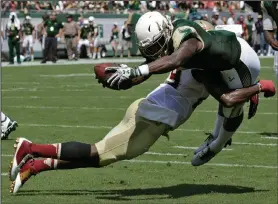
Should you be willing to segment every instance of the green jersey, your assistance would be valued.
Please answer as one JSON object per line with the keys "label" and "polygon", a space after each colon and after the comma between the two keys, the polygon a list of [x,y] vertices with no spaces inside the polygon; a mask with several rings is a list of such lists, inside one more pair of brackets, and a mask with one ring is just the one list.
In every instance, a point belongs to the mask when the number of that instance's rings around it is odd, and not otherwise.
{"label": "green jersey", "polygon": [[23,33],[26,35],[32,35],[34,28],[34,26],[32,24],[28,23],[24,23],[22,29]]}
{"label": "green jersey", "polygon": [[59,32],[60,29],[64,27],[63,26],[62,23],[58,22],[55,20],[56,21],[48,20],[44,23],[44,26],[48,27],[46,29],[47,35],[51,37],[55,37]]}
{"label": "green jersey", "polygon": [[17,27],[16,27],[14,23],[13,23],[8,27],[7,28],[8,32],[8,36],[11,38],[13,38],[19,35],[19,31]]}
{"label": "green jersey", "polygon": [[265,10],[270,17],[275,21],[276,25],[278,24],[278,2],[276,1],[262,1],[262,10],[264,10],[265,8]]}
{"label": "green jersey", "polygon": [[86,26],[87,27],[82,27],[81,29],[80,38],[83,39],[87,39],[89,34],[91,31],[90,27]]}
{"label": "green jersey", "polygon": [[191,38],[195,38],[199,40],[203,43],[203,47],[201,51],[196,54],[183,65],[186,68],[198,68],[202,69],[219,71],[228,70],[236,67],[240,60],[241,48],[240,44],[237,39],[236,35],[232,32],[227,31],[223,30],[213,31],[206,31],[200,26],[197,23],[183,19],[179,19],[173,22],[174,29],[172,37],[173,45],[174,50],[177,50],[182,43],[187,40]]}
{"label": "green jersey", "polygon": [[118,39],[119,38],[119,34],[118,30],[114,30],[113,29],[112,34],[113,39]]}

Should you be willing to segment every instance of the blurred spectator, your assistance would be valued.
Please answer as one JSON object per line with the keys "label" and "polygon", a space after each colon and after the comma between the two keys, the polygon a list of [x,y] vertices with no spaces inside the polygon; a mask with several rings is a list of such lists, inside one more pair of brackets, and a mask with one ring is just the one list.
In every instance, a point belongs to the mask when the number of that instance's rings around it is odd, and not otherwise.
{"label": "blurred spectator", "polygon": [[1,24],[1,31],[0,42],[1,44],[0,45],[1,49],[0,47],[1,51],[1,60],[4,61],[8,61],[9,58],[8,57],[3,51],[2,53],[3,40],[4,42],[5,37],[3,24]]}
{"label": "blurred spectator", "polygon": [[67,0],[69,1],[47,0],[43,1],[39,0],[32,1],[6,1],[8,5],[6,6],[9,10],[14,11],[18,8],[27,13],[30,10],[36,9],[37,10],[52,10],[58,13],[63,13],[69,10],[75,10],[79,12],[86,12],[90,11],[100,13],[105,13],[109,11],[120,14],[121,13],[128,13],[128,10],[145,12],[148,10],[158,10],[167,11],[170,9],[174,9],[174,11],[183,11],[187,14],[189,13],[189,9],[197,7],[199,9],[211,9],[215,12],[228,11],[226,10],[232,11],[237,10],[244,9],[244,1],[203,1],[205,0],[197,1],[137,1],[139,0],[131,1],[81,1]]}
{"label": "blurred spectator", "polygon": [[255,24],[256,29],[257,33],[257,41],[258,39],[257,44],[259,41],[260,49],[258,53],[260,55],[264,54],[265,56],[267,48],[266,50],[267,45],[264,38],[263,23],[262,19],[262,15],[259,15],[258,18],[257,22]]}
{"label": "blurred spectator", "polygon": [[111,39],[110,38],[112,48],[114,53],[114,57],[117,57],[118,48],[119,40],[119,31],[118,24],[116,22],[112,25],[115,27],[112,28]]}
{"label": "blurred spectator", "polygon": [[220,17],[219,19],[219,12],[215,12],[214,17],[215,15],[215,24],[218,25],[223,25],[224,23],[221,19]]}
{"label": "blurred spectator", "polygon": [[236,23],[239,24],[242,26],[243,31],[242,38],[247,41],[248,41],[249,34],[248,33],[248,29],[244,19],[244,17],[242,14],[239,18],[238,22]]}
{"label": "blurred spectator", "polygon": [[197,10],[198,5],[196,4],[194,8],[191,8],[188,18],[188,20],[192,21],[197,20],[201,20],[202,18],[202,16]]}
{"label": "blurred spectator", "polygon": [[202,17],[203,20],[208,21],[209,21],[208,14],[204,14]]}
{"label": "blurred spectator", "polygon": [[10,6],[10,12],[15,12],[17,8],[18,4],[18,2],[16,1],[10,1],[9,8]]}
{"label": "blurred spectator", "polygon": [[[80,29],[77,23],[73,21],[73,17],[72,15],[68,15],[67,17],[67,21],[63,26],[63,33],[65,38],[66,46],[68,57],[69,60],[75,59],[76,60],[78,59],[78,55],[77,48],[78,43],[80,34]],[[74,58],[73,56],[74,54]]]}
{"label": "blurred spectator", "polygon": [[49,20],[46,20],[46,22],[44,24],[45,29],[47,34],[45,39],[44,54],[43,61],[42,59],[41,63],[46,63],[47,60],[51,60],[54,63],[56,63],[57,59],[57,41],[60,40],[61,32],[61,28],[63,28],[63,27],[62,23],[58,22],[56,19],[56,14],[54,13],[52,13]]}
{"label": "blurred spectator", "polygon": [[42,22],[37,25],[37,38],[41,44],[42,46],[42,50],[44,54],[44,48],[46,33],[44,29],[44,24],[49,18],[50,17],[46,14],[42,16]]}
{"label": "blurred spectator", "polygon": [[89,19],[90,34],[91,40],[91,51],[93,54],[93,59],[99,59],[101,58],[100,51],[100,39],[98,26],[95,22],[95,18],[92,16],[90,16]]}
{"label": "blurred spectator", "polygon": [[84,23],[82,29],[81,27],[80,35],[77,48],[79,57],[80,55],[82,45],[83,46],[85,46],[87,51],[87,55],[89,58],[93,58],[92,57],[90,49],[90,34],[91,30],[89,26],[89,22],[86,18],[83,23]]}
{"label": "blurred spectator", "polygon": [[35,29],[33,25],[31,23],[31,18],[30,16],[26,16],[24,20],[22,28],[23,36],[23,45],[22,43],[23,49],[23,54],[26,59],[27,55],[26,57],[27,52],[27,48],[29,48],[30,51],[31,61],[34,61],[34,54],[33,45],[35,42]]}
{"label": "blurred spectator", "polygon": [[248,33],[248,37],[247,41],[252,48],[253,45],[253,41],[252,36],[253,38],[253,32],[255,25],[253,19],[253,17],[250,13],[247,17],[246,26],[247,24]]}
{"label": "blurred spectator", "polygon": [[131,26],[130,26],[128,21],[125,21],[123,27],[122,25],[121,33],[122,37],[121,44],[121,59],[123,56],[124,50],[128,50],[128,57],[130,57],[131,53],[132,44],[131,39]]}
{"label": "blurred spectator", "polygon": [[64,6],[63,1],[58,1],[56,5],[55,10],[57,13],[63,12],[64,10]]}
{"label": "blurred spectator", "polygon": [[230,15],[230,16],[227,21],[227,25],[234,25],[235,23],[234,19],[235,21],[235,14],[232,12]]}
{"label": "blurred spectator", "polygon": [[14,48],[16,51],[17,63],[20,64],[21,64],[20,55],[20,39],[22,38],[21,27],[19,19],[18,20],[17,15],[15,12],[11,12],[9,16],[9,21],[8,21],[6,29],[8,33],[8,38],[9,54],[9,58],[10,64],[14,64]]}
{"label": "blurred spectator", "polygon": [[227,25],[227,20],[226,16],[224,16],[222,17],[223,25]]}

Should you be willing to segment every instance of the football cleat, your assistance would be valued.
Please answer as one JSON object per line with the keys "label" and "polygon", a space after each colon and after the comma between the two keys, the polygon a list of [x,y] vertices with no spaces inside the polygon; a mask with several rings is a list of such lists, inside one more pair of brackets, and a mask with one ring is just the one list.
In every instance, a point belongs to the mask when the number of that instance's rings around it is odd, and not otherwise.
{"label": "football cleat", "polygon": [[15,145],[14,143],[15,153],[13,159],[11,162],[9,169],[9,176],[11,181],[13,181],[15,180],[17,176],[21,166],[27,161],[29,157],[31,157],[29,153],[30,151],[30,145],[32,142],[24,138],[17,138],[16,141]]}
{"label": "football cleat", "polygon": [[201,151],[205,148],[209,146],[215,139],[213,135],[211,134],[209,134],[209,135],[204,142],[199,148],[194,151],[194,155]]}
{"label": "football cleat", "polygon": [[199,166],[204,164],[211,160],[217,153],[216,153],[212,151],[211,151],[209,146],[206,147],[202,150],[193,156],[193,158],[191,162],[192,165],[195,166]]}
{"label": "football cleat", "polygon": [[[215,137],[211,134],[209,134],[209,135],[202,145],[197,149],[194,151],[194,155],[201,151],[202,150],[206,147],[210,145],[216,138],[213,138]],[[230,138],[226,143],[224,146],[224,148],[228,148],[227,147],[232,145],[232,138]]]}
{"label": "football cleat", "polygon": [[16,127],[18,127],[18,125],[16,121],[10,120],[7,126],[8,127],[2,126],[1,127],[1,140],[3,140],[7,139],[10,133],[16,130]]}
{"label": "football cleat", "polygon": [[16,177],[16,179],[11,183],[10,188],[10,192],[14,194],[18,192],[18,191],[30,177],[37,174],[34,168],[34,159],[30,159],[25,162],[27,163],[24,163]]}

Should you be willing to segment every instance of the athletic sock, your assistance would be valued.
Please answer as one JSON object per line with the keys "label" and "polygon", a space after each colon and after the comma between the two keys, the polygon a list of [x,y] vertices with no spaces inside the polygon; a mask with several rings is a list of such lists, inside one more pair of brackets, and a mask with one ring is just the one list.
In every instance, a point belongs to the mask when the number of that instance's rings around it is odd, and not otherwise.
{"label": "athletic sock", "polygon": [[218,136],[210,145],[210,149],[214,152],[217,153],[221,151],[225,145],[226,143],[233,135],[239,127],[243,120],[243,113],[233,118],[225,118],[224,122],[221,128],[220,129]]}
{"label": "athletic sock", "polygon": [[59,158],[61,149],[61,143],[55,144],[39,144],[31,143],[30,146],[31,154],[32,154],[38,157],[51,158]]}

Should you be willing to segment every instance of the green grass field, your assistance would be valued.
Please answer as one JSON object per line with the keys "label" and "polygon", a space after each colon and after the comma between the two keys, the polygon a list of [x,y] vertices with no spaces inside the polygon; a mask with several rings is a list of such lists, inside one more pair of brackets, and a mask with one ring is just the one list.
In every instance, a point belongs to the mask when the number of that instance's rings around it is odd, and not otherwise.
{"label": "green grass field", "polygon": [[[200,145],[206,137],[205,132],[209,132],[213,128],[217,109],[217,102],[211,97],[198,107],[190,119],[178,129],[170,133],[170,141],[165,137],[161,137],[148,153],[129,162],[123,161],[101,169],[82,169],[63,171],[44,172],[30,179],[24,186],[17,195],[10,195],[9,190],[9,179],[7,175],[9,163],[12,158],[14,141],[16,137],[23,136],[37,143],[52,143],[70,141],[77,141],[93,143],[104,137],[111,127],[115,126],[122,118],[126,108],[136,99],[144,96],[164,81],[166,75],[154,76],[149,80],[142,84],[129,90],[120,92],[102,88],[91,75],[93,69],[92,65],[82,65],[76,66],[59,66],[13,67],[2,68],[2,110],[20,123],[18,129],[10,135],[10,139],[2,142],[2,203],[19,204],[36,204],[103,203],[107,204],[120,203],[144,204],[148,203],[193,204],[273,204],[277,202],[277,98],[266,99],[262,96],[257,114],[254,119],[250,120],[245,119],[239,131],[233,138],[234,144],[227,150],[223,151],[207,165],[196,168],[189,165],[193,155],[194,148]],[[273,64],[273,59],[262,59],[262,65],[261,78],[275,79]],[[245,112],[249,111],[246,105]],[[180,146],[185,148],[176,148]]]}

